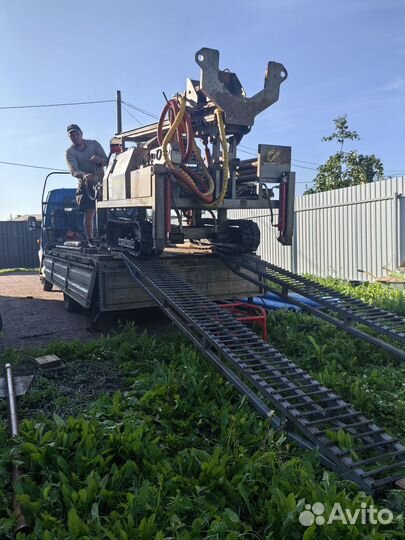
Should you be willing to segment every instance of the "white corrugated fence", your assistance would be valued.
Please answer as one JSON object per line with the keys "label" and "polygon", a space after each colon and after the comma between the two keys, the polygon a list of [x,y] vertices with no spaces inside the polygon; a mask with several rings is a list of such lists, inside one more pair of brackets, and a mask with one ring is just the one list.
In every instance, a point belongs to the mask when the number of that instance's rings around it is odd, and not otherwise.
{"label": "white corrugated fence", "polygon": [[258,223],[261,230],[262,238],[258,253],[262,258],[279,266],[300,274],[307,273],[322,277],[332,276],[352,280],[368,280],[385,275],[400,266],[405,266],[405,177],[398,177],[368,184],[297,197],[295,201],[295,221],[293,243],[293,247],[283,247],[277,240],[277,231],[271,224],[270,215],[260,210],[240,210],[230,212],[230,217],[239,218],[251,218]]}

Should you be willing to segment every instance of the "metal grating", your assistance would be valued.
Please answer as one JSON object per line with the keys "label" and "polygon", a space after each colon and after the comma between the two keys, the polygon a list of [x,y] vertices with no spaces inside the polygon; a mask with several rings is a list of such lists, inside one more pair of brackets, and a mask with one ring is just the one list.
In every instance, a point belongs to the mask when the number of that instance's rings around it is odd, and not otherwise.
{"label": "metal grating", "polygon": [[[288,291],[292,291],[319,304],[320,308],[310,306],[294,298],[288,297],[288,301],[346,331],[383,349],[401,359],[405,361],[405,318],[373,306],[298,275],[283,269],[252,255],[232,256],[221,254],[221,259],[236,273],[242,277],[283,298],[287,297]],[[374,336],[352,324],[362,325],[381,337]],[[380,338],[386,337],[400,345],[400,348]],[[281,286],[282,290],[274,288],[274,284]]]}
{"label": "metal grating", "polygon": [[[123,253],[123,258],[131,274],[191,341],[209,358],[214,362],[237,388],[246,395],[259,411],[266,415],[271,407],[277,410],[289,434],[297,443],[306,448],[318,447],[323,461],[344,477],[351,480],[368,492],[373,493],[381,490],[397,480],[405,477],[405,447],[334,393],[322,385],[226,312],[195,290],[174,272],[160,264],[156,259],[142,260]],[[345,434],[345,443],[340,445],[341,435]]]}

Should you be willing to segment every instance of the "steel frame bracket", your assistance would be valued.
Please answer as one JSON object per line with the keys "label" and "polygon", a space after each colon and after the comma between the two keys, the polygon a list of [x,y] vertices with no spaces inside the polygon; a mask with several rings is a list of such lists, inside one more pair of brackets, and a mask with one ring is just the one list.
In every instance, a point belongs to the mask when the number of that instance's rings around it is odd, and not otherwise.
{"label": "steel frame bracket", "polygon": [[[235,74],[219,69],[219,50],[207,48],[201,48],[195,55],[195,59],[201,70],[200,88],[204,95],[211,100],[224,111],[227,123],[245,126],[253,126],[256,115],[275,103],[279,98],[279,91],[281,83],[287,79],[287,71],[281,63],[270,61],[267,65],[265,76],[264,88],[253,96],[248,98]],[[224,81],[229,80],[230,74],[233,78],[232,93],[229,87]]]}

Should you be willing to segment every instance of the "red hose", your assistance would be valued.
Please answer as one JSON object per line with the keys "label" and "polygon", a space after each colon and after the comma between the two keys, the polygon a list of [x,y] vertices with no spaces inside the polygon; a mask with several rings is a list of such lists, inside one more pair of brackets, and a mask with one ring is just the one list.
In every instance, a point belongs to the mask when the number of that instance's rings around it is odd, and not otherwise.
{"label": "red hose", "polygon": [[180,168],[188,174],[196,183],[199,189],[204,193],[208,190],[208,187],[206,182],[204,178],[188,167],[183,164],[180,164]]}
{"label": "red hose", "polygon": [[[193,134],[190,114],[186,110],[183,120],[179,125],[176,132],[177,138],[182,155],[183,161],[187,161],[190,155],[192,146]],[[179,106],[177,100],[173,99],[168,101],[163,110],[159,120],[157,132],[157,136],[159,144],[162,145],[164,137],[163,134],[163,125],[167,115],[170,122],[172,124],[179,111]],[[185,135],[186,145],[184,143],[184,137]]]}
{"label": "red hose", "polygon": [[[180,165],[181,171],[174,168],[171,172],[173,176],[186,186],[194,195],[206,204],[210,204],[213,200],[213,195],[205,193],[200,191],[201,187],[206,190],[208,190],[205,180],[194,172],[190,170],[184,165]],[[183,162],[187,161],[191,153],[194,142],[194,134],[192,129],[191,116],[186,110],[183,117],[176,130],[176,137],[179,144]],[[176,99],[171,99],[166,104],[159,119],[157,131],[157,138],[160,145],[163,145],[165,136],[163,134],[163,126],[167,116],[171,125],[174,123],[180,111],[180,107]],[[184,143],[185,136],[186,146]]]}
{"label": "red hose", "polygon": [[196,185],[185,181],[183,176],[181,176],[180,172],[172,169],[171,174],[176,178],[182,182],[185,186],[201,200],[205,203],[209,204],[210,203],[211,203],[213,199],[213,195],[209,195],[205,193],[201,193]]}

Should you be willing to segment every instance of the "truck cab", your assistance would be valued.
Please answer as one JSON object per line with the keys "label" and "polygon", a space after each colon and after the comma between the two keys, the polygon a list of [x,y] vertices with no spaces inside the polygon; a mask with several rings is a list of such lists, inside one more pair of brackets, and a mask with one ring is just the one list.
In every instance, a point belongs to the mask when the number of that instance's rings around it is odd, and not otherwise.
{"label": "truck cab", "polygon": [[33,230],[40,229],[40,238],[38,241],[39,249],[38,253],[39,259],[40,278],[43,288],[48,291],[52,290],[53,284],[45,279],[44,260],[45,254],[57,246],[72,245],[80,246],[85,237],[83,222],[83,215],[79,210],[75,198],[76,188],[59,188],[51,190],[45,194],[46,186],[49,174],[45,181],[42,199],[42,219],[40,224],[35,217],[28,217],[28,229]]}

